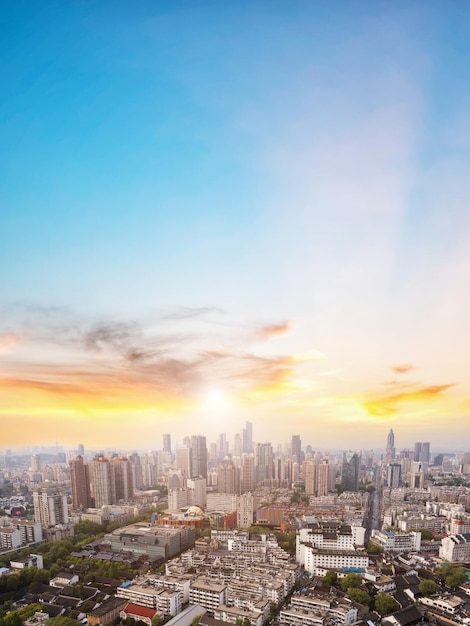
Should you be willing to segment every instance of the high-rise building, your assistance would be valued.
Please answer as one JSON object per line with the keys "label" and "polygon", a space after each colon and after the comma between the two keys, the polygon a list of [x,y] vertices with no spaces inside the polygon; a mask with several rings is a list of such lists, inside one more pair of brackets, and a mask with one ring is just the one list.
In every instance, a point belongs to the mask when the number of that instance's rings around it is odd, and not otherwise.
{"label": "high-rise building", "polygon": [[113,475],[115,501],[113,503],[121,501],[128,501],[132,499],[134,495],[134,486],[132,466],[131,462],[127,458],[123,457],[121,458],[114,458],[111,462],[111,471]]}
{"label": "high-rise building", "polygon": [[116,503],[116,497],[114,481],[114,476],[112,471],[111,462],[107,459],[101,457],[90,462],[89,465],[91,488],[92,495],[95,507],[100,508],[105,505],[110,505]]}
{"label": "high-rise building", "polygon": [[224,460],[220,466],[217,473],[217,490],[219,493],[236,494],[240,494],[240,470],[236,467],[232,461]]}
{"label": "high-rise building", "polygon": [[429,463],[430,461],[430,442],[423,442],[421,447],[421,451],[419,460],[424,463]]}
{"label": "high-rise building", "polygon": [[242,433],[243,447],[243,451],[245,454],[249,454],[253,452],[253,439],[252,422],[246,421],[245,427]]}
{"label": "high-rise building", "polygon": [[78,455],[83,457],[84,459],[85,452],[84,445],[83,443],[79,443],[77,447],[77,453]]}
{"label": "high-rise building", "polygon": [[313,460],[309,460],[305,462],[304,468],[305,470],[305,493],[308,495],[316,495],[317,487],[317,465]]}
{"label": "high-rise building", "polygon": [[255,474],[256,482],[259,482],[272,479],[273,475],[273,452],[272,445],[269,443],[262,444],[258,442],[255,447]]}
{"label": "high-rise building", "polygon": [[389,433],[387,437],[386,451],[385,454],[385,463],[388,464],[395,459],[395,439],[393,429],[390,429]]}
{"label": "high-rise building", "polygon": [[176,467],[181,471],[183,475],[187,478],[191,476],[191,449],[187,447],[177,448],[175,453],[176,457]]}
{"label": "high-rise building", "polygon": [[301,440],[299,435],[294,435],[292,436],[291,447],[291,458],[294,460],[292,461],[296,461],[300,464],[302,462],[301,453]]}
{"label": "high-rise building", "polygon": [[254,521],[254,514],[256,506],[255,496],[251,493],[246,493],[239,496],[237,503],[237,526],[240,528],[248,528],[252,526]]}
{"label": "high-rise building", "polygon": [[420,460],[421,454],[422,442],[416,442],[414,448],[414,452],[413,461],[415,462],[419,462]]}
{"label": "high-rise building", "polygon": [[360,459],[358,454],[352,451],[348,451],[343,453],[343,458],[341,478],[341,487],[342,491],[358,491],[359,487],[360,463]]}
{"label": "high-rise building", "polygon": [[207,451],[206,436],[191,436],[191,477],[195,477],[200,476],[207,479]]}
{"label": "high-rise building", "polygon": [[255,464],[254,455],[252,454],[246,455],[245,453],[242,460],[242,493],[250,492],[254,490],[255,484]]}
{"label": "high-rise building", "polygon": [[163,451],[171,454],[171,434],[163,434]]}
{"label": "high-rise building", "polygon": [[236,457],[241,457],[242,453],[242,440],[241,435],[238,433],[236,433],[234,439],[233,452],[233,456]]}
{"label": "high-rise building", "polygon": [[42,527],[46,528],[60,524],[68,524],[68,519],[67,498],[65,494],[54,488],[49,488],[45,489],[39,489],[33,493],[33,500],[35,521],[40,523]]}
{"label": "high-rise building", "polygon": [[317,485],[317,489],[316,496],[324,496],[328,494],[329,488],[329,463],[327,459],[323,459],[317,467],[318,476]]}
{"label": "high-rise building", "polygon": [[387,481],[388,487],[397,488],[402,486],[402,468],[401,464],[397,463],[393,463],[389,465],[387,473]]}
{"label": "high-rise building", "polygon": [[207,488],[206,479],[200,476],[187,479],[187,487],[189,494],[189,498],[190,504],[195,505],[201,507],[205,507],[207,503]]}
{"label": "high-rise building", "polygon": [[88,465],[85,464],[82,456],[78,455],[75,460],[69,462],[71,478],[72,505],[74,509],[85,508],[91,508],[90,478]]}

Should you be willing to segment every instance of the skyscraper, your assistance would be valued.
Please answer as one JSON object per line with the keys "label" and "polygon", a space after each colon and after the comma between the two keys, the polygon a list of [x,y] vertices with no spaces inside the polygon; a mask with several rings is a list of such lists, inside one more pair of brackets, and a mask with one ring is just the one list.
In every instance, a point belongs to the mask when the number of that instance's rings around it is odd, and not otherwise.
{"label": "skyscraper", "polygon": [[105,458],[98,458],[89,463],[90,478],[92,495],[94,502],[96,508],[100,508],[105,505],[110,505],[116,503],[115,489],[112,470],[110,461]]}
{"label": "skyscraper", "polygon": [[171,434],[163,434],[163,451],[171,454]]}
{"label": "skyscraper", "polygon": [[91,507],[90,477],[88,465],[85,464],[81,455],[78,455],[75,460],[70,461],[69,465],[71,474],[72,505],[74,509],[85,508]]}
{"label": "skyscraper", "polygon": [[395,459],[395,441],[393,429],[390,429],[389,433],[387,437],[386,451],[385,454],[385,463],[388,464]]}
{"label": "skyscraper", "polygon": [[301,440],[299,435],[294,435],[292,436],[291,445],[291,456],[293,460],[298,462],[300,464],[302,460],[301,455]]}
{"label": "skyscraper", "polygon": [[413,461],[415,462],[420,462],[422,443],[420,442],[416,442],[414,448],[414,454]]}
{"label": "skyscraper", "polygon": [[360,459],[357,453],[350,451],[348,451],[343,453],[343,458],[341,480],[341,487],[342,491],[358,491],[359,485]]}
{"label": "skyscraper", "polygon": [[254,518],[255,504],[255,496],[251,493],[246,493],[238,497],[237,506],[237,526],[240,528],[248,528],[253,525]]}
{"label": "skyscraper", "polygon": [[201,476],[207,479],[207,451],[206,436],[191,436],[191,477]]}
{"label": "skyscraper", "polygon": [[219,493],[236,494],[240,494],[240,470],[236,467],[232,461],[224,460],[219,468],[217,475],[217,490]]}
{"label": "skyscraper", "polygon": [[252,422],[246,421],[245,427],[243,430],[243,453],[249,454],[253,452],[253,443]]}

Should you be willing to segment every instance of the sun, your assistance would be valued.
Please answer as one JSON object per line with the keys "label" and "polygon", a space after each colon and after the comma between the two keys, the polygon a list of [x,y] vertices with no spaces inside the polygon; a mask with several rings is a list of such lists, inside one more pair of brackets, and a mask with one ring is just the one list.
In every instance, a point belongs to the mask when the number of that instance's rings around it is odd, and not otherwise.
{"label": "sun", "polygon": [[220,407],[226,405],[226,397],[224,393],[219,389],[214,388],[207,391],[205,398],[207,405],[213,407]]}

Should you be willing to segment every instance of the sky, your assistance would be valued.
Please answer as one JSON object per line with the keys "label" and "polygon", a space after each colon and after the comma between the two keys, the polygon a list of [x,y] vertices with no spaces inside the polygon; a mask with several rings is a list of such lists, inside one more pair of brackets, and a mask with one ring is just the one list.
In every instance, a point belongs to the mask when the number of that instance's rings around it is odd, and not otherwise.
{"label": "sky", "polygon": [[65,446],[161,449],[163,433],[172,433],[175,440],[194,434],[234,436],[250,419],[256,441],[287,442],[295,433],[314,448],[384,448],[389,428],[394,428],[397,449],[412,447],[415,441],[430,441],[434,451],[470,450],[470,5],[462,2],[255,0],[194,0],[30,2],[3,1],[0,22],[0,449],[57,442]]}

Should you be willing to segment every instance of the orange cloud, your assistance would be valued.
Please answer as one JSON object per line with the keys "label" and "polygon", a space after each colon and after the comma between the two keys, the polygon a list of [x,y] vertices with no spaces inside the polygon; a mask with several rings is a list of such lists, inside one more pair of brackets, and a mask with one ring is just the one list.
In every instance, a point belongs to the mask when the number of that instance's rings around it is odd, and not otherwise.
{"label": "orange cloud", "polygon": [[446,384],[444,385],[435,385],[419,388],[412,390],[390,395],[386,395],[373,398],[367,400],[362,403],[368,414],[380,417],[388,417],[398,412],[403,405],[414,402],[424,402],[431,401],[435,399],[450,388],[455,384]]}
{"label": "orange cloud", "polygon": [[20,336],[16,333],[12,331],[6,331],[0,334],[0,355],[11,351],[11,349],[20,343]]}
{"label": "orange cloud", "polygon": [[392,370],[396,373],[401,374],[407,373],[412,370],[415,369],[413,365],[409,364],[401,364],[403,365],[392,366]]}
{"label": "orange cloud", "polygon": [[266,339],[289,332],[291,329],[291,323],[288,321],[283,321],[283,322],[276,324],[265,325],[258,330],[258,334],[261,338]]}

